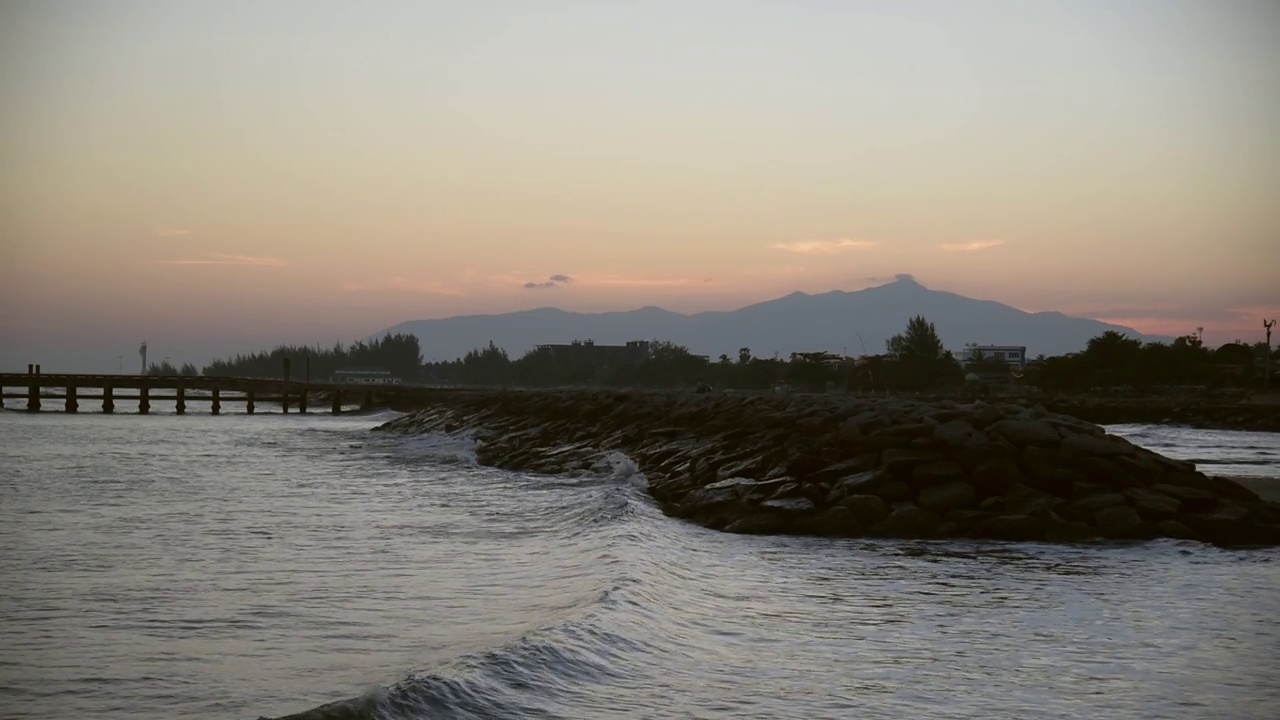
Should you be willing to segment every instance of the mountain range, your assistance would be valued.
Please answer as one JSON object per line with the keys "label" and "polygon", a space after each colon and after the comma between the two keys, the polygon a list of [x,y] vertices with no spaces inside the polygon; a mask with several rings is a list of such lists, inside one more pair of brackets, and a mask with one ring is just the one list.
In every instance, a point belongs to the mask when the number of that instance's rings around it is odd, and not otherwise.
{"label": "mountain range", "polygon": [[852,355],[883,353],[887,338],[903,331],[910,317],[921,314],[934,324],[946,348],[957,352],[967,344],[1026,346],[1029,357],[1059,355],[1084,349],[1088,340],[1110,329],[1144,341],[1170,342],[1171,338],[1145,335],[1127,327],[1051,312],[1029,313],[1003,304],[930,289],[905,275],[887,284],[852,292],[834,291],[817,294],[795,293],[735,310],[682,314],[651,306],[625,312],[577,313],[548,307],[504,314],[463,316],[403,322],[374,334],[409,333],[418,336],[426,360],[452,360],[492,341],[516,359],[537,345],[592,340],[598,344],[620,344],[632,340],[669,340],[714,359],[724,353],[736,359],[739,348],[748,347],[756,357],[788,357],[791,352],[827,351]]}

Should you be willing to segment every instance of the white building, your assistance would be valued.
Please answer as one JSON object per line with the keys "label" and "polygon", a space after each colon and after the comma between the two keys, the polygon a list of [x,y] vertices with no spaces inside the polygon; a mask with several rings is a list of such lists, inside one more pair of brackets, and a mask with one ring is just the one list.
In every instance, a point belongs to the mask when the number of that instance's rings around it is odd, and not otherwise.
{"label": "white building", "polygon": [[963,364],[978,356],[987,359],[1001,360],[1014,367],[1025,367],[1027,360],[1026,346],[1002,346],[969,344],[965,347],[958,356],[959,361]]}

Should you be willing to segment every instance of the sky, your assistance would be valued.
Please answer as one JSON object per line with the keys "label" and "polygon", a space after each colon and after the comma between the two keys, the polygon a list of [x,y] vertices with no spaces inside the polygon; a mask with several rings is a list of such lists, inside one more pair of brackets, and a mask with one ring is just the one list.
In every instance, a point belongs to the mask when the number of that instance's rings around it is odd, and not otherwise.
{"label": "sky", "polygon": [[1267,0],[882,1],[732,2],[331,2],[8,0],[0,6],[0,370],[111,370],[136,363],[138,344],[147,339],[152,360],[195,361],[279,344],[348,342],[405,320],[552,306],[581,311],[624,310],[651,304],[682,312],[734,308],[798,291],[857,290],[908,272],[927,286],[1037,311],[1056,310],[1176,336],[1202,328],[1208,343],[1263,339],[1261,319],[1280,314],[1280,4]]}

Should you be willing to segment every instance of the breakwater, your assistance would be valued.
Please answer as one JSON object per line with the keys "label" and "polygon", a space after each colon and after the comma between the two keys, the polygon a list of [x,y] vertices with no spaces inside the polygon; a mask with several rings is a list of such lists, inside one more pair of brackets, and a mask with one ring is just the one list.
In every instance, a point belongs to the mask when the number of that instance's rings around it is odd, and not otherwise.
{"label": "breakwater", "polygon": [[1280,507],[1231,480],[1207,476],[1190,463],[1165,457],[1108,434],[1100,426],[1036,406],[887,399],[672,394],[598,391],[515,391],[442,394],[438,403],[380,426],[381,432],[472,432],[479,462],[509,470],[559,473],[590,470],[609,452],[621,452],[634,459],[649,480],[649,492],[669,514],[721,530],[738,533],[925,538],[958,537],[1065,542],[1173,537],[1225,544],[1280,544]]}

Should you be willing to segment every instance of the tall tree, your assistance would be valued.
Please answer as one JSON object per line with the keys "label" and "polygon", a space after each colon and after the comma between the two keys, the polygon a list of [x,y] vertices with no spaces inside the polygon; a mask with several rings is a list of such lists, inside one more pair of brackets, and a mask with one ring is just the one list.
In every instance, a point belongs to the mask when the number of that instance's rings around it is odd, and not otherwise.
{"label": "tall tree", "polygon": [[917,315],[910,320],[904,333],[895,335],[886,341],[887,349],[894,365],[893,372],[900,386],[906,389],[920,389],[956,383],[963,379],[960,365],[950,353],[946,352],[933,324],[922,316]]}

